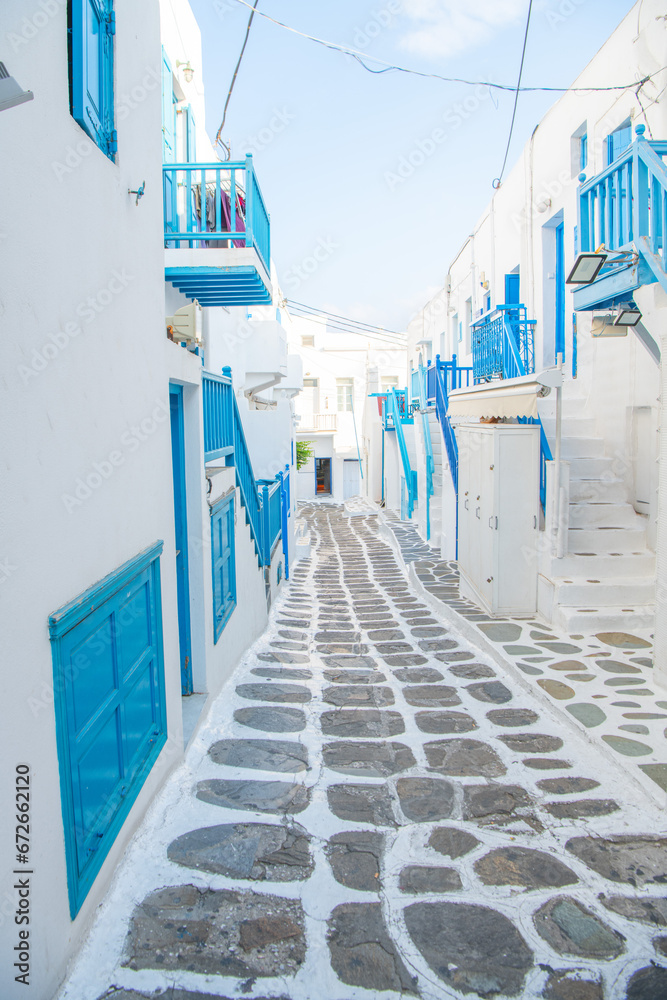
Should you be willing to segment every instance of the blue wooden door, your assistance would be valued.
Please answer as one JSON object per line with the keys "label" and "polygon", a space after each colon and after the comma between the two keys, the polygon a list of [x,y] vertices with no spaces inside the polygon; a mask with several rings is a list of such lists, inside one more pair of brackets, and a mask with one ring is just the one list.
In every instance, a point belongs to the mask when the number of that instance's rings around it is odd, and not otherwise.
{"label": "blue wooden door", "polygon": [[555,298],[556,315],[555,320],[555,361],[559,354],[565,355],[565,272],[564,245],[564,226],[562,222],[556,229],[555,233],[556,239],[556,260],[555,279],[556,283]]}
{"label": "blue wooden door", "polygon": [[191,635],[188,566],[187,497],[186,499],[183,399],[182,386],[170,385],[170,406],[175,528],[178,615],[182,694],[187,695],[193,692],[191,649]]}
{"label": "blue wooden door", "polygon": [[520,304],[520,275],[516,273],[505,274],[505,304]]}

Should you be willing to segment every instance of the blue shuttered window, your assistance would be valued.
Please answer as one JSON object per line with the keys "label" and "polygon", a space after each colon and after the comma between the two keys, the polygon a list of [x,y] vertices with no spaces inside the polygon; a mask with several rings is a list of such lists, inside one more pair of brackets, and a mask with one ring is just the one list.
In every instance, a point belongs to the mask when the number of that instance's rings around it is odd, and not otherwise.
{"label": "blue shuttered window", "polygon": [[115,33],[115,15],[113,9],[113,0],[70,0],[71,20],[70,30],[71,76],[71,113],[74,118],[106,155],[113,159],[117,149],[116,134],[114,127],[113,86],[113,37]]}
{"label": "blue shuttered window", "polygon": [[606,138],[607,165],[609,165],[632,143],[632,128],[630,119],[628,119]]}
{"label": "blue shuttered window", "polygon": [[166,739],[159,561],[163,543],[159,541],[48,619],[53,654],[54,690],[62,807],[71,916],[76,916]]}
{"label": "blue shuttered window", "polygon": [[235,545],[234,522],[234,494],[219,500],[211,509],[211,546],[213,589],[214,637],[216,642],[236,605]]}

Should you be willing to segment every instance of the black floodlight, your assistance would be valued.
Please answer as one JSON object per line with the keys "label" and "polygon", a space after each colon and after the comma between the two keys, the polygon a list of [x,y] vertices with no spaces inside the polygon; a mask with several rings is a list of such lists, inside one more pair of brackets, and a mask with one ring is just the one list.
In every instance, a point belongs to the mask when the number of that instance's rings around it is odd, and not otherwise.
{"label": "black floodlight", "polygon": [[601,269],[607,260],[607,253],[581,253],[577,258],[573,267],[566,281],[567,284],[575,284],[582,285],[589,284],[597,278]]}
{"label": "black floodlight", "polygon": [[31,91],[23,91],[20,86],[7,70],[4,63],[0,62],[0,112],[33,99],[34,95]]}
{"label": "black floodlight", "polygon": [[627,307],[620,307],[618,314],[614,322],[614,326],[627,326],[634,327],[638,325],[642,318],[642,313],[635,307],[629,306]]}

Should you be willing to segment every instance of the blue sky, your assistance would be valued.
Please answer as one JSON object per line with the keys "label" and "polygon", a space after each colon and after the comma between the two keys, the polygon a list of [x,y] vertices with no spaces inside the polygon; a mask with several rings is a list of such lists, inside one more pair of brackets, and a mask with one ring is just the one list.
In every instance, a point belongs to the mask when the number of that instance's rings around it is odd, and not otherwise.
{"label": "blue sky", "polygon": [[[230,106],[224,135],[236,160],[250,150],[272,219],[272,252],[287,297],[399,331],[443,282],[449,263],[486,205],[502,164],[514,95],[396,73],[371,74],[352,59],[287,32],[256,16]],[[517,78],[528,0],[263,0],[259,9],[303,31],[421,71],[514,84]],[[568,86],[632,7],[630,0],[534,0],[523,81],[524,85]],[[190,0],[203,36],[208,133],[215,137],[250,11],[236,0]],[[521,94],[508,166],[509,171],[533,128],[555,99],[553,94]],[[622,67],[610,67],[610,84],[621,82]]]}

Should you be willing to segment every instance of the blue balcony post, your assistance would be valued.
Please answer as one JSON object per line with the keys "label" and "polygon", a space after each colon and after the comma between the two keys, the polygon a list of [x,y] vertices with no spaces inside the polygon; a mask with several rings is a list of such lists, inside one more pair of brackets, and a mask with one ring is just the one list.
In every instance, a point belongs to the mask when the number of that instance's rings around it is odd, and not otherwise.
{"label": "blue balcony post", "polygon": [[254,244],[253,221],[254,217],[254,171],[252,154],[247,154],[245,158],[245,187],[246,203],[245,236],[245,243],[246,247],[252,247]]}
{"label": "blue balcony post", "polygon": [[262,565],[266,566],[270,565],[271,540],[270,519],[269,487],[265,485],[261,489],[261,520],[262,528],[261,533]]}

